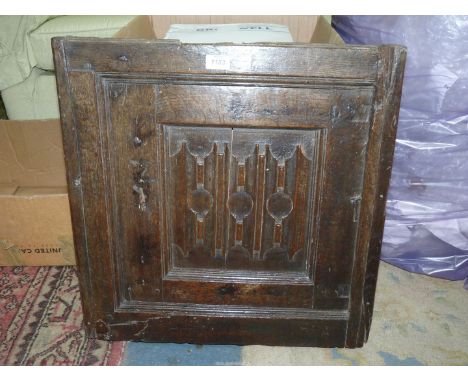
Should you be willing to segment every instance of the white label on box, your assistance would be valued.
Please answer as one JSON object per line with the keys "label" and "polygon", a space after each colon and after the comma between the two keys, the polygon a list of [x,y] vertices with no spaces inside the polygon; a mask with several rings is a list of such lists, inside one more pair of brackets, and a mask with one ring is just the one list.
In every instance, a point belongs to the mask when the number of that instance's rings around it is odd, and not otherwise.
{"label": "white label on box", "polygon": [[220,55],[206,55],[206,69],[215,69],[226,70],[230,70],[230,59],[228,56]]}

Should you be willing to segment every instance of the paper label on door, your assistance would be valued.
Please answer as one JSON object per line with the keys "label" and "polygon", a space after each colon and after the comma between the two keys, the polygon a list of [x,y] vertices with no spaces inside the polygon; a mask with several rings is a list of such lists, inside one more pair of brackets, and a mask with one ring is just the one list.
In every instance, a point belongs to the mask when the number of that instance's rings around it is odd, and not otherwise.
{"label": "paper label on door", "polygon": [[230,70],[231,65],[230,64],[230,60],[229,56],[219,55],[206,55],[206,69],[228,70]]}

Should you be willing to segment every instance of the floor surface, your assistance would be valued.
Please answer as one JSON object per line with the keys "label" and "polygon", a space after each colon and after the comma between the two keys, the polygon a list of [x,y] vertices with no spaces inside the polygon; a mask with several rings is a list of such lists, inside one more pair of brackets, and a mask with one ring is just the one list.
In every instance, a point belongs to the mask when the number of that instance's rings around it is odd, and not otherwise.
{"label": "floor surface", "polygon": [[153,344],[132,342],[128,343],[122,364],[127,365],[468,365],[468,291],[463,288],[463,282],[453,282],[410,273],[382,262],[378,280],[374,317],[368,343],[361,349],[330,349],[286,347],[211,345],[200,346],[185,344]]}

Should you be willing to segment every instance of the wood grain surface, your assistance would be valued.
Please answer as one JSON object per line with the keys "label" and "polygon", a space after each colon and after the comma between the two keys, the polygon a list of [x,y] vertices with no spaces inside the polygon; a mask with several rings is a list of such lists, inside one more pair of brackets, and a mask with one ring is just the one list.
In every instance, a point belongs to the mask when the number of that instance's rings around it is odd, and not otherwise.
{"label": "wood grain surface", "polygon": [[[391,170],[406,51],[400,46],[343,46],[304,44],[213,44],[184,44],[168,41],[73,38],[53,38],[53,43],[74,235],[87,335],[110,340],[341,347],[362,347],[369,334],[384,222],[385,204]],[[228,62],[227,69],[206,69],[206,55],[215,55]]]}

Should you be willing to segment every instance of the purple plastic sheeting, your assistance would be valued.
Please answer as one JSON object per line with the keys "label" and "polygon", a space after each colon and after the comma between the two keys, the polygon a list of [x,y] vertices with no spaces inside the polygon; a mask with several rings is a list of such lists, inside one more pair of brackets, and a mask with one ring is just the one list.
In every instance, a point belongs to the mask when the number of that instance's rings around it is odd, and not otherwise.
{"label": "purple plastic sheeting", "polygon": [[464,280],[468,290],[468,16],[333,16],[333,26],[347,44],[399,44],[407,47],[408,52],[393,168],[386,210],[386,220],[382,251],[382,260],[407,270],[453,280]]}

